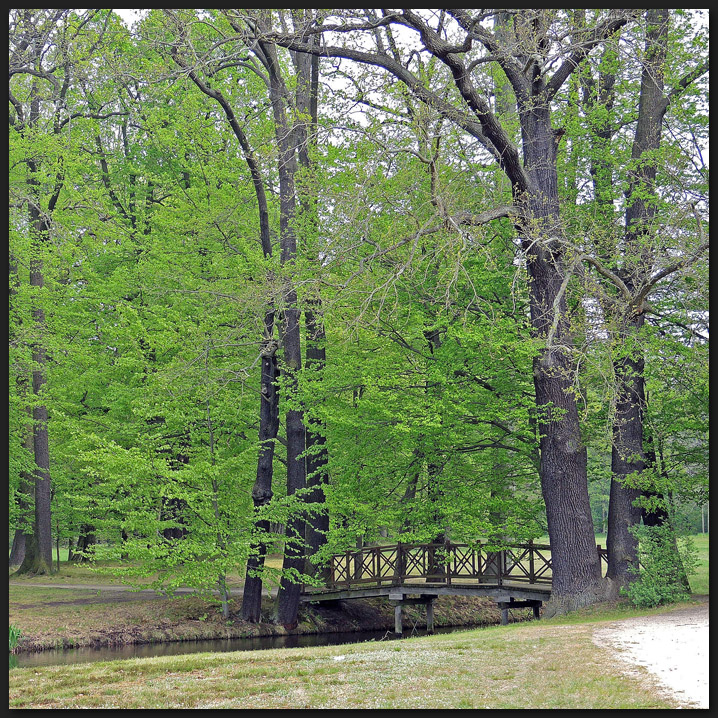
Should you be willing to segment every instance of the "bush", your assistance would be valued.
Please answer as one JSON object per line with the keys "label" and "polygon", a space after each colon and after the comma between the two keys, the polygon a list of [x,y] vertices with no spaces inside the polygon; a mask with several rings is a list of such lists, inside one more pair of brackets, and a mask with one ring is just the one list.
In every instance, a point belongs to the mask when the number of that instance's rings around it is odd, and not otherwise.
{"label": "bush", "polygon": [[697,566],[696,550],[690,538],[678,539],[669,523],[659,526],[638,525],[630,529],[639,541],[638,553],[640,568],[636,570],[637,578],[622,592],[629,597],[633,604],[639,607],[652,607],[690,598],[690,590],[688,576],[694,574]]}

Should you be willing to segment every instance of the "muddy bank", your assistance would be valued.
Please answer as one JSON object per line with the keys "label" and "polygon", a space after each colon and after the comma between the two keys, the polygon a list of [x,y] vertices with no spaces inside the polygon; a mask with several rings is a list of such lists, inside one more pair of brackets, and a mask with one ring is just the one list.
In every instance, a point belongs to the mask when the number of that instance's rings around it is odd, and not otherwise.
{"label": "muddy bank", "polygon": [[[252,624],[239,619],[240,599],[230,603],[231,616],[228,621],[222,617],[219,607],[195,597],[169,599],[121,601],[121,605],[108,606],[107,597],[99,598],[97,609],[114,612],[95,613],[96,621],[73,622],[71,615],[55,616],[61,627],[49,627],[38,622],[34,625],[16,620],[24,631],[15,652],[31,652],[51,649],[87,646],[96,648],[136,644],[302,634],[317,634],[362,631],[394,631],[394,604],[385,598],[360,599],[340,602],[332,606],[301,606],[297,628],[291,631],[270,622],[274,604],[268,598],[263,606],[261,623]],[[434,627],[471,627],[499,624],[500,612],[492,599],[451,596],[441,596],[434,603]],[[413,627],[426,628],[426,615],[424,606],[404,606],[404,627],[409,633]],[[89,609],[91,599],[77,599],[63,604]],[[530,610],[516,610],[513,620],[525,620],[530,614]],[[55,605],[50,612],[60,609]]]}

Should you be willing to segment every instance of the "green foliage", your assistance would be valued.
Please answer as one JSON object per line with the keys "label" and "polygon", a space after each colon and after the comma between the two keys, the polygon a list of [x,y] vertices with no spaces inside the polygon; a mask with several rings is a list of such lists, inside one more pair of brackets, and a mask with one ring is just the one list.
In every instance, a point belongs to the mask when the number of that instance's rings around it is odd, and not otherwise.
{"label": "green foliage", "polygon": [[13,652],[17,645],[20,637],[22,636],[22,632],[20,628],[13,624],[9,624],[9,651]]}
{"label": "green foliage", "polygon": [[672,527],[667,522],[658,526],[637,525],[630,529],[639,542],[639,558],[640,568],[633,572],[638,576],[623,590],[635,606],[642,607],[651,607],[683,600],[690,596],[690,590],[687,585],[687,578],[695,572],[697,563],[695,547],[690,537],[677,538]]}
{"label": "green foliage", "polygon": [[[301,307],[319,308],[326,333],[326,367],[303,368],[294,387],[280,375],[282,412],[291,407],[320,422],[329,456],[326,504],[331,526],[324,554],[387,537],[427,541],[446,531],[454,542],[485,536],[520,541],[543,533],[532,365],[542,345],[530,329],[525,259],[511,219],[458,227],[451,218],[510,203],[510,186],[484,149],[376,67],[322,60],[319,134],[311,171],[299,171],[296,187],[316,198],[316,210],[300,212],[293,222],[298,241],[297,262],[281,267],[278,251],[268,260],[260,247],[256,199],[245,157],[218,104],[204,95],[173,62],[168,48],[191,48],[192,66],[230,101],[251,146],[267,192],[273,243],[280,230],[276,134],[263,69],[253,61],[225,11],[185,9],[171,12],[154,9],[129,33],[112,11],[50,11],[26,11],[48,33],[47,64],[57,74],[22,72],[13,75],[9,157],[11,277],[9,517],[11,527],[26,526],[33,498],[24,480],[35,467],[28,439],[33,343],[39,339],[31,308],[40,307],[46,316],[47,380],[41,399],[49,407],[54,527],[63,541],[90,525],[99,540],[91,555],[124,560],[125,576],[154,576],[157,589],[188,585],[206,591],[247,557],[251,541],[262,538],[255,529],[251,493],[257,465],[258,355],[268,306],[281,322],[287,279],[296,283]],[[557,150],[565,266],[585,252],[624,272],[645,257],[685,257],[696,243],[693,216],[682,206],[708,191],[698,147],[708,134],[702,78],[670,104],[665,149],[649,156],[660,167],[655,189],[636,192],[655,203],[661,218],[632,256],[621,256],[622,202],[637,164],[630,154],[641,68],[635,53],[643,28],[630,24],[590,55],[553,103]],[[707,262],[696,262],[653,293],[644,329],[628,339],[609,309],[618,292],[589,266],[566,284],[571,352],[579,368],[570,381],[579,403],[596,524],[606,513],[610,468],[613,358],[640,347],[645,353],[648,402],[645,414],[658,464],[646,487],[699,507],[708,500]],[[679,12],[671,27],[667,84],[678,90],[686,66],[694,67],[705,37]],[[506,107],[499,121],[519,141],[512,91],[499,63],[476,54],[471,58],[478,93],[491,85]],[[454,103],[449,68],[414,51],[406,60],[427,89]],[[259,515],[276,526],[304,510],[300,493],[287,499],[282,480],[274,480],[274,496]],[[52,217],[51,238],[39,247],[27,220],[31,202]],[[599,76],[615,75],[615,103],[601,103]],[[555,11],[557,37],[572,37],[572,14]],[[28,107],[35,97],[42,110],[23,127],[16,107]],[[45,287],[30,287],[29,266],[42,260]],[[283,425],[276,442],[275,476],[284,476]],[[290,53],[276,47],[281,66],[293,68]],[[606,11],[588,11],[590,24]]]}

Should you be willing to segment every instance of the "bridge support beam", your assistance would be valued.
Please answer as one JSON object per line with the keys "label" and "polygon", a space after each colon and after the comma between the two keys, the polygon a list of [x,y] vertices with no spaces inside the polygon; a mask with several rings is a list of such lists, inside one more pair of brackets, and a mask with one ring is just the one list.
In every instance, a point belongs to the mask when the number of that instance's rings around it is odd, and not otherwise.
{"label": "bridge support beam", "polygon": [[436,596],[422,596],[419,598],[409,599],[405,598],[400,594],[395,598],[390,595],[389,599],[395,601],[394,616],[394,633],[400,636],[403,634],[402,617],[402,609],[404,605],[426,605],[427,633],[433,633],[434,629],[434,619],[433,602]]}
{"label": "bridge support beam", "polygon": [[540,609],[542,605],[542,600],[518,600],[510,599],[509,602],[501,601],[497,602],[498,606],[501,610],[501,625],[508,625],[508,612],[510,608],[520,608],[531,607],[533,610],[533,615],[534,619],[540,619]]}

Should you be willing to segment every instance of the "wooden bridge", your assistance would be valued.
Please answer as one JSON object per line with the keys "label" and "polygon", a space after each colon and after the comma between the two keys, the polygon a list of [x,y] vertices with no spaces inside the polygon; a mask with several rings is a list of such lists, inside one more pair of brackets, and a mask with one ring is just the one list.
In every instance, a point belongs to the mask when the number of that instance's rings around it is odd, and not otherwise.
{"label": "wooden bridge", "polygon": [[[427,630],[433,631],[433,601],[440,595],[483,595],[494,599],[501,610],[501,624],[507,624],[509,608],[531,607],[535,618],[539,618],[541,604],[550,597],[552,576],[551,545],[530,542],[508,546],[500,551],[488,551],[485,544],[478,547],[455,543],[403,544],[372,546],[332,556],[329,565],[329,577],[325,588],[303,587],[302,602],[334,601],[383,596],[395,602],[395,634],[402,634],[402,605],[425,604],[427,612]],[[597,550],[602,560],[607,561],[606,550],[597,545]]]}

